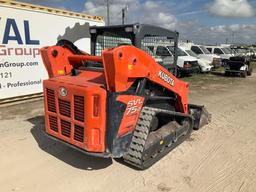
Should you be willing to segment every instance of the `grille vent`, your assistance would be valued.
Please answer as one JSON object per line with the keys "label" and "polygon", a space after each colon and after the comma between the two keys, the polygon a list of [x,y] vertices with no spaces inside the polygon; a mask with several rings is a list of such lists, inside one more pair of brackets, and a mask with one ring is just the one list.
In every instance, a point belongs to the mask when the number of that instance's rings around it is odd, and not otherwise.
{"label": "grille vent", "polygon": [[71,133],[71,123],[67,121],[63,120],[61,120],[61,134],[67,137],[70,137]]}
{"label": "grille vent", "polygon": [[46,90],[47,98],[47,103],[48,111],[55,112],[56,114],[56,106],[55,97],[54,90],[48,89]]}
{"label": "grille vent", "polygon": [[56,132],[58,132],[58,124],[57,117],[49,115],[49,117],[50,129]]}
{"label": "grille vent", "polygon": [[82,126],[75,125],[74,130],[74,140],[81,142],[85,141],[84,140],[84,127],[80,127]]}
{"label": "grille vent", "polygon": [[59,113],[64,116],[69,117],[71,117],[71,105],[69,101],[67,101],[59,99],[58,104],[59,102]]}
{"label": "grille vent", "polygon": [[84,97],[82,96],[74,96],[74,116],[75,120],[77,120],[83,122],[84,122]]}

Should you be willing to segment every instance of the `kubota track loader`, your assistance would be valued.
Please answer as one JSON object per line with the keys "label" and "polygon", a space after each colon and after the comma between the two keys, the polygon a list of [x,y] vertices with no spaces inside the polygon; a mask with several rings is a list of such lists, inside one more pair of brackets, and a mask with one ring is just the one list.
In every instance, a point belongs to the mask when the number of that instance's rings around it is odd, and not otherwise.
{"label": "kubota track loader", "polygon": [[[174,39],[176,44],[178,34],[162,28],[137,24],[124,27],[124,32],[126,36],[121,33],[109,39],[120,37],[119,46],[113,44],[111,48],[103,47],[108,43],[111,27],[105,27],[108,36],[104,36],[104,27],[98,29],[103,33],[96,37],[97,29],[92,27],[92,50],[94,54],[97,47],[103,51],[94,55],[90,55],[81,51],[68,41],[64,40],[59,41],[56,46],[45,47],[41,49],[41,54],[49,75],[49,79],[44,81],[45,114],[46,132],[51,137],[87,154],[102,157],[123,158],[125,162],[142,169],[149,167],[188,137],[193,129],[198,129],[210,121],[210,116],[203,106],[188,105],[188,83],[179,80],[166,69],[155,61],[149,54],[136,46],[136,35],[147,37],[151,36],[157,39]],[[129,38],[132,45],[125,45],[125,38]],[[146,28],[153,29],[152,33],[148,30],[142,31]]]}

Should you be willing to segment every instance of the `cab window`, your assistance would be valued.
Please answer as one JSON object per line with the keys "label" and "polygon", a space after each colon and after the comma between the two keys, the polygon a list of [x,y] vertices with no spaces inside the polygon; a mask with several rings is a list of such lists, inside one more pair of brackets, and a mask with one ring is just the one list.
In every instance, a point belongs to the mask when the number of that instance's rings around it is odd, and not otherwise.
{"label": "cab window", "polygon": [[224,53],[223,52],[221,49],[217,48],[215,48],[214,51],[214,53],[219,55]]}
{"label": "cab window", "polygon": [[196,46],[192,46],[191,49],[194,53],[199,54],[203,54],[202,50],[198,47]]}
{"label": "cab window", "polygon": [[158,46],[156,51],[156,55],[159,56],[171,56],[171,55],[169,51],[166,47],[162,46]]}
{"label": "cab window", "polygon": [[147,46],[151,52],[154,52],[154,46]]}
{"label": "cab window", "polygon": [[208,48],[206,49],[210,52],[212,52],[212,48]]}

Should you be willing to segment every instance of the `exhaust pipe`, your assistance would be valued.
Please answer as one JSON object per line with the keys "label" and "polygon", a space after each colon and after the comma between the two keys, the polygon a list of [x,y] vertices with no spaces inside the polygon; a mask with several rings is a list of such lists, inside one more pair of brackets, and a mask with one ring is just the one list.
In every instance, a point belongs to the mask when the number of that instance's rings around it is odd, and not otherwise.
{"label": "exhaust pipe", "polygon": [[194,125],[193,129],[196,130],[197,130],[206,125],[210,123],[211,121],[211,115],[206,109],[204,106],[194,105],[195,104],[190,104],[188,105],[189,109],[189,112],[192,117],[193,117],[194,121]]}

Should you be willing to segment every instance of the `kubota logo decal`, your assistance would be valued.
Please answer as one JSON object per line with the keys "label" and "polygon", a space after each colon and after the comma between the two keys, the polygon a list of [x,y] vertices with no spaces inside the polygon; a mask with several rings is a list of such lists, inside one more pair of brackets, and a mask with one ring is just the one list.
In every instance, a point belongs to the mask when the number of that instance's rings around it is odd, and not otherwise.
{"label": "kubota logo decal", "polygon": [[164,81],[172,86],[174,86],[174,80],[168,75],[164,72],[160,70],[158,73],[158,77],[162,79]]}
{"label": "kubota logo decal", "polygon": [[60,87],[59,92],[60,96],[64,97],[67,96],[68,92],[66,88],[62,87]]}
{"label": "kubota logo decal", "polygon": [[126,114],[127,115],[131,115],[136,113],[140,111],[141,109],[141,107],[143,103],[141,99],[136,99],[132,100],[127,103]]}

